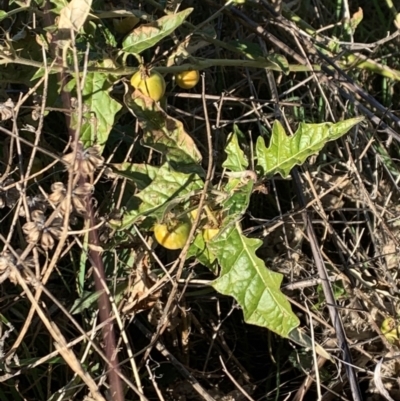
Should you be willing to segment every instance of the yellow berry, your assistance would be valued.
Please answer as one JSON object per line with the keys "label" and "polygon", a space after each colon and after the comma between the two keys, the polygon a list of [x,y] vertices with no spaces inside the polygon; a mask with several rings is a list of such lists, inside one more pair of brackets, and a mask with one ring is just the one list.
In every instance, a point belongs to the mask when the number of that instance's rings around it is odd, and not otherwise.
{"label": "yellow berry", "polygon": [[205,242],[209,242],[210,241],[219,233],[219,229],[217,228],[205,228],[203,231],[203,238]]}
{"label": "yellow berry", "polygon": [[390,317],[385,319],[382,323],[381,328],[382,333],[391,344],[395,343],[399,341],[400,326],[396,326],[396,320]]}
{"label": "yellow berry", "polygon": [[186,89],[190,89],[194,87],[199,81],[200,77],[199,71],[195,70],[190,70],[192,71],[184,71],[176,74],[175,76],[175,80],[177,84],[180,88]]}
{"label": "yellow berry", "polygon": [[131,85],[136,89],[141,91],[145,95],[149,97],[155,101],[159,101],[165,93],[166,86],[165,81],[162,75],[155,71],[151,71],[148,75],[146,72],[138,71],[131,78]]}
{"label": "yellow berry", "polygon": [[188,222],[183,222],[179,221],[174,224],[165,224],[159,223],[155,224],[154,229],[154,235],[157,242],[164,247],[171,250],[174,250],[183,248],[189,236],[191,228],[191,224]]}

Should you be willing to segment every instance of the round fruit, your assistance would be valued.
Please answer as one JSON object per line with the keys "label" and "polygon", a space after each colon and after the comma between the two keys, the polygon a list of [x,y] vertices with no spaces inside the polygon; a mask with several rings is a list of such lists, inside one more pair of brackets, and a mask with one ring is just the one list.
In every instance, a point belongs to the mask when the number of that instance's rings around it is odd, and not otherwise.
{"label": "round fruit", "polygon": [[200,77],[199,71],[195,70],[190,70],[192,71],[184,71],[176,74],[175,77],[176,82],[179,87],[185,89],[190,89],[194,87],[199,81]]}
{"label": "round fruit", "polygon": [[205,242],[209,242],[210,241],[219,233],[219,229],[215,228],[205,228],[203,231],[203,238]]}
{"label": "round fruit", "polygon": [[183,248],[189,236],[191,226],[189,222],[179,222],[174,225],[170,225],[158,223],[154,225],[154,233],[156,241],[161,245],[167,249],[174,250]]}
{"label": "round fruit", "polygon": [[[197,217],[198,213],[198,208],[191,210],[190,214],[189,216],[192,222],[194,222]],[[200,220],[201,222],[201,219]]]}
{"label": "round fruit", "polygon": [[397,326],[396,325],[395,319],[394,319],[390,317],[385,319],[382,323],[381,328],[382,334],[385,336],[389,343],[395,343],[399,341],[399,334],[400,326],[395,327]]}
{"label": "round fruit", "polygon": [[137,71],[131,78],[131,84],[134,88],[139,90],[145,95],[149,97],[155,101],[159,101],[163,96],[165,92],[166,86],[165,81],[162,75],[155,71],[151,71],[149,75],[141,71]]}

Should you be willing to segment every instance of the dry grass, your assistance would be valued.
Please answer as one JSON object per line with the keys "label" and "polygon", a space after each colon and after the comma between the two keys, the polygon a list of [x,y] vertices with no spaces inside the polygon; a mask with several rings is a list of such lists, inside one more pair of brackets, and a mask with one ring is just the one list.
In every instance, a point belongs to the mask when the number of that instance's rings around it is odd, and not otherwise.
{"label": "dry grass", "polygon": [[[21,74],[13,81],[12,70],[23,68],[16,62],[0,69],[2,157],[0,184],[2,255],[0,259],[1,287],[0,400],[106,400],[138,400],[308,400],[358,399],[352,394],[331,311],[341,318],[352,365],[361,389],[359,399],[380,400],[383,385],[394,399],[400,399],[397,356],[400,336],[383,336],[380,326],[389,316],[394,330],[399,312],[399,151],[400,104],[394,72],[399,67],[399,35],[386,36],[386,28],[395,33],[393,14],[386,5],[371,1],[358,28],[353,32],[346,21],[364,2],[344,1],[340,10],[336,2],[304,1],[282,3],[262,1],[243,6],[222,8],[218,1],[195,2],[190,24],[196,25],[213,16],[207,27],[210,33],[195,40],[199,48],[192,56],[207,59],[238,60],[242,57],[232,50],[234,40],[255,47],[260,57],[284,55],[291,65],[320,66],[322,71],[278,73],[259,68],[212,66],[204,70],[204,86],[186,93],[169,83],[167,113],[183,122],[197,143],[207,167],[207,127],[211,127],[215,183],[220,176],[226,138],[235,123],[246,136],[250,155],[257,136],[266,132],[276,118],[294,132],[297,122],[334,122],[363,114],[368,119],[344,138],[326,146],[322,152],[300,167],[290,180],[260,181],[243,224],[249,236],[264,240],[258,254],[271,269],[284,274],[283,292],[289,297],[305,331],[335,357],[334,364],[258,327],[246,325],[235,302],[214,292],[207,284],[214,276],[200,264],[155,246],[150,232],[141,227],[118,233],[106,225],[132,193],[126,180],[109,174],[106,164],[127,161],[160,163],[157,157],[139,144],[140,132],[131,114],[120,112],[102,156],[96,146],[84,151],[79,144],[80,127],[69,129],[71,114],[84,115],[85,99],[62,98],[55,101],[58,89],[49,68],[34,84],[24,81]],[[321,281],[321,268],[328,274],[335,299],[329,314]],[[89,56],[79,47],[72,47],[74,69],[84,68]],[[148,59],[164,60],[172,44],[166,40]],[[379,69],[346,61],[348,53],[379,64]],[[144,11],[163,16],[150,0],[142,5]],[[14,19],[8,31],[15,34],[23,23]],[[52,53],[31,42],[45,59]],[[25,12],[22,18],[31,29],[34,20]],[[189,24],[178,36],[182,40],[191,32]],[[121,86],[115,85],[113,96],[121,99]],[[34,9],[41,30],[44,24],[41,13]],[[290,21],[290,10],[304,21]]]}

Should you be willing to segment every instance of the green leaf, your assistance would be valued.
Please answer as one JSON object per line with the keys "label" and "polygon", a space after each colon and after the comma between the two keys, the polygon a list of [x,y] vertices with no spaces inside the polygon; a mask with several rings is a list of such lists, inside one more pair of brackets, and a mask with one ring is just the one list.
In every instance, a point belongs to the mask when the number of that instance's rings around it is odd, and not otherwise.
{"label": "green leaf", "polygon": [[257,44],[250,41],[244,40],[232,40],[234,41],[229,41],[227,44],[234,47],[237,51],[241,53],[247,58],[252,60],[263,59],[263,53],[261,47]]}
{"label": "green leaf", "polygon": [[190,135],[187,134],[183,126],[182,122],[167,115],[157,104],[149,98],[144,96],[138,96],[133,101],[129,93],[125,98],[125,103],[137,118],[140,125],[143,131],[143,145],[151,148],[162,154],[173,167],[185,172],[191,172],[203,175],[204,171],[199,164],[202,159],[201,154]]}
{"label": "green leaf", "polygon": [[[125,176],[135,182],[138,188],[143,189],[140,193],[131,197],[125,206],[125,211],[121,217],[110,220],[109,223],[111,227],[117,230],[127,229],[133,224],[144,217],[149,216],[158,220],[162,220],[166,212],[170,210],[175,206],[181,203],[187,202],[191,196],[198,193],[203,188],[204,184],[203,180],[195,173],[189,174],[173,170],[170,165],[166,163],[160,167],[155,167],[148,165],[130,164],[131,171],[129,171],[129,163],[125,163],[119,166],[127,170],[116,173]],[[119,165],[113,165],[114,170]]]}
{"label": "green leaf", "polygon": [[261,48],[258,44],[248,41],[244,40],[235,40],[227,43],[227,48],[228,48],[241,54],[248,59],[253,60],[267,60],[271,62],[276,66],[278,71],[282,71],[287,76],[289,72],[289,64],[287,60],[284,56],[279,54],[271,53],[265,56]]}
{"label": "green leaf", "polygon": [[94,292],[88,291],[83,291],[83,292],[80,298],[76,299],[74,303],[71,308],[70,312],[72,315],[80,313],[94,305],[95,303],[99,298],[101,294],[101,291]]}
{"label": "green leaf", "polygon": [[136,184],[137,188],[141,190],[148,186],[156,176],[159,171],[159,167],[148,165],[150,164],[139,164],[124,162],[126,163],[117,163],[107,165],[114,171],[108,176],[110,177],[117,176],[122,177],[134,182]]}
{"label": "green leaf", "polygon": [[147,21],[152,20],[152,16],[145,12],[141,10],[133,10],[117,9],[113,9],[105,11],[101,10],[94,10],[93,14],[98,18],[101,19],[131,17],[135,17],[139,19]]}
{"label": "green leaf", "polygon": [[[83,143],[85,148],[91,146],[96,143],[103,147],[107,140],[114,123],[116,113],[122,108],[121,104],[116,101],[111,97],[109,92],[113,86],[114,79],[111,75],[99,73],[87,73],[82,91],[83,101],[85,110],[83,114],[83,121],[80,134],[80,139]],[[78,113],[74,112],[71,119],[71,127],[76,129]],[[76,88],[76,81],[75,78],[68,84],[68,89]]]}
{"label": "green leaf", "polygon": [[[51,69],[51,67],[47,67],[47,65],[45,69],[45,67],[41,67],[37,69],[30,79],[32,81],[39,79],[43,76],[44,76],[46,72],[50,75],[52,74],[56,74],[59,72],[55,69]],[[51,60],[49,60],[47,61],[51,63]]]}
{"label": "green leaf", "polygon": [[223,162],[222,166],[227,169],[234,172],[239,172],[244,170],[248,167],[248,162],[247,158],[241,148],[239,144],[238,135],[242,134],[239,129],[235,124],[232,132],[229,136],[227,141],[227,145],[225,151],[227,155],[227,159]]}
{"label": "green leaf", "polygon": [[135,29],[123,40],[122,49],[125,52],[133,54],[139,54],[145,50],[152,47],[164,38],[169,35],[184,22],[187,17],[193,10],[193,8],[188,8],[176,14],[169,14],[151,23],[142,25]]}
{"label": "green leaf", "polygon": [[273,54],[268,54],[267,60],[274,64],[276,66],[286,75],[288,75],[290,71],[289,64],[287,60],[283,55],[279,54],[271,53]]}
{"label": "green leaf", "polygon": [[50,2],[54,7],[51,8],[51,12],[55,14],[59,15],[61,11],[64,7],[68,5],[68,1],[66,0],[51,0]]}
{"label": "green leaf", "polygon": [[215,274],[217,270],[215,261],[215,255],[211,251],[205,242],[202,234],[200,231],[196,236],[188,251],[186,258],[195,257],[201,264],[205,266]]}
{"label": "green leaf", "polygon": [[287,136],[285,131],[280,122],[276,120],[273,126],[272,135],[268,149],[262,137],[258,138],[256,146],[257,162],[263,176],[271,176],[277,173],[286,178],[294,166],[304,163],[307,158],[312,155],[319,152],[328,141],[335,140],[347,133],[353,127],[365,119],[362,117],[358,117],[335,123],[328,123],[314,124],[300,123],[298,128],[293,136]]}
{"label": "green leaf", "polygon": [[252,180],[243,181],[240,179],[233,178],[235,179],[230,179],[223,189],[227,195],[225,199],[221,203],[222,208],[224,212],[224,218],[221,229],[223,229],[228,226],[237,221],[241,218],[248,208],[250,200],[251,195],[253,190],[254,181]]}
{"label": "green leaf", "polygon": [[299,320],[292,310],[290,304],[280,289],[283,276],[279,273],[268,270],[262,260],[256,256],[256,251],[263,242],[258,239],[247,238],[242,234],[239,224],[224,232],[209,243],[210,249],[216,256],[221,267],[220,277],[213,282],[212,286],[220,293],[234,297],[242,308],[246,322],[267,328],[281,336],[287,338],[290,332],[299,325]]}
{"label": "green leaf", "polygon": [[178,203],[187,201],[191,195],[197,193],[203,188],[204,184],[203,180],[196,174],[187,174],[175,171],[166,163],[160,169],[153,182],[136,196],[143,201],[139,208],[140,215],[150,215],[160,220],[162,219],[167,209]]}

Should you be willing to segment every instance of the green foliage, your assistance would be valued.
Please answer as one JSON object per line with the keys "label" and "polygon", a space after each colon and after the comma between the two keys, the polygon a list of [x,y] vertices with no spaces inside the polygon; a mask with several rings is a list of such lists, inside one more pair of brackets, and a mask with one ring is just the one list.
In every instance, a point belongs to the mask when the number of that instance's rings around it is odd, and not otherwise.
{"label": "green foliage", "polygon": [[[289,303],[280,290],[283,275],[267,269],[263,261],[256,256],[256,252],[263,241],[244,237],[238,221],[248,208],[255,178],[245,170],[248,164],[247,159],[239,144],[240,131],[236,126],[233,133],[229,136],[225,150],[228,156],[222,166],[233,171],[233,176],[228,172],[228,180],[220,190],[220,197],[218,202],[222,209],[221,234],[206,244],[198,233],[188,253],[188,257],[195,256],[206,266],[215,272],[215,260],[217,260],[221,270],[212,286],[220,293],[234,297],[242,308],[246,322],[266,327],[285,338],[299,325],[298,319],[292,311]],[[308,156],[317,152],[327,141],[338,138],[362,119],[359,118],[336,124],[301,124],[299,130],[292,138],[287,137],[280,123],[275,121],[270,149],[263,149],[258,141],[257,148],[260,162],[260,154],[269,162],[264,163],[266,172],[278,172],[286,177],[294,165],[303,162]],[[201,161],[197,148],[178,122],[170,117],[151,101],[141,98],[130,103],[144,131],[144,143],[164,156],[168,160],[178,163],[180,158],[184,164],[193,165],[197,160]],[[190,197],[200,193],[204,184],[200,176],[193,174],[187,174],[173,170],[168,162],[162,166],[150,184],[136,196],[142,200],[133,219],[130,213],[128,218],[131,222],[143,215],[150,216],[161,221],[165,214],[179,204],[183,208],[187,208]],[[123,227],[127,227],[127,221],[125,217]]]}
{"label": "green foliage", "polygon": [[[116,114],[123,106],[110,96],[110,91],[113,85],[115,78],[107,74],[95,73],[90,73],[86,75],[83,88],[81,88],[83,102],[85,111],[83,115],[80,138],[86,148],[96,143],[104,147],[115,121]],[[74,112],[72,115],[71,127],[76,129],[78,122],[78,112]],[[74,77],[68,85],[69,90],[76,89],[76,81]]]}
{"label": "green foliage", "polygon": [[[43,230],[54,241],[65,241],[55,253],[50,247],[34,253],[36,259],[56,269],[65,290],[70,315],[79,315],[79,323],[86,332],[93,323],[92,314],[102,293],[93,288],[90,253],[95,249],[105,266],[105,277],[116,306],[123,299],[134,275],[135,286],[139,280],[138,266],[142,264],[155,276],[153,284],[165,274],[154,262],[176,260],[177,253],[160,252],[155,242],[142,243],[151,236],[154,223],[179,218],[191,226],[190,213],[198,208],[200,196],[204,195],[204,209],[185,258],[186,266],[194,261],[213,279],[208,289],[233,298],[241,308],[246,322],[265,328],[304,347],[315,347],[317,353],[329,359],[329,355],[299,328],[300,321],[280,287],[284,277],[275,266],[271,271],[260,256],[263,240],[247,237],[242,227],[242,219],[249,210],[254,193],[266,180],[278,174],[287,179],[294,166],[306,163],[308,157],[321,151],[326,143],[339,138],[364,119],[360,117],[333,123],[310,124],[301,121],[294,135],[289,135],[279,121],[274,121],[271,133],[258,117],[254,126],[242,130],[260,133],[255,146],[239,128],[254,122],[241,121],[256,96],[260,102],[268,93],[265,69],[275,71],[291,94],[292,82],[288,83],[291,72],[299,71],[297,79],[304,79],[305,72],[317,70],[320,66],[290,65],[284,55],[265,49],[249,35],[229,42],[218,40],[213,19],[204,18],[196,27],[190,24],[202,16],[193,12],[205,6],[200,3],[176,13],[151,6],[157,4],[167,8],[171,2],[146,2],[142,10],[101,9],[105,4],[88,0],[53,0],[50,11],[39,2],[20,7],[21,2],[11,1],[7,11],[0,10],[0,21],[4,26],[0,48],[0,95],[18,98],[11,107],[1,103],[2,135],[11,137],[2,141],[3,166],[1,183],[22,193],[25,209],[34,196],[46,194],[45,213],[46,225],[20,215],[16,203],[12,208],[6,202],[7,189],[1,188],[1,208],[9,208],[14,214],[7,245],[16,249],[27,243],[24,228],[27,220],[35,233],[30,236],[43,239]],[[167,95],[158,104],[128,85],[131,75],[139,69],[143,71],[153,69],[166,78]],[[185,94],[177,93],[173,105],[167,106],[174,88],[173,74],[194,69],[205,73],[205,86],[200,84]],[[379,63],[374,65],[355,55],[342,54],[339,59],[343,66],[369,69],[383,76],[399,80],[399,75]],[[190,102],[201,97],[210,88],[218,88],[206,102],[219,97],[224,90],[228,95],[217,114],[202,117],[200,103],[192,108]],[[45,178],[24,176],[24,166],[43,153],[54,162]],[[202,143],[208,124],[214,128],[215,121],[236,121],[224,144],[226,122],[213,131],[211,156],[206,153],[208,144]],[[49,223],[59,220],[65,197],[72,208],[62,237],[52,238],[62,229]],[[78,397],[83,381],[75,374],[64,388],[64,399]],[[45,394],[57,379],[58,369],[54,369],[46,390],[42,383],[38,385],[36,399],[56,398]],[[219,119],[221,110],[236,97],[243,108],[230,111],[229,119]],[[92,357],[95,353],[86,341],[74,344],[73,353]],[[230,89],[235,79],[246,79],[254,87],[235,93]],[[83,368],[99,377],[103,374],[96,360],[81,363]],[[27,346],[17,369],[34,361]],[[205,184],[208,156],[213,160],[213,177]],[[307,108],[301,108],[298,120],[314,121]],[[116,22],[130,17],[132,25],[126,32]],[[161,296],[156,290],[154,296],[142,309],[151,309]],[[98,145],[91,153],[69,145],[79,141],[87,148]],[[93,229],[101,240],[97,246],[88,241]],[[64,362],[62,357],[54,357],[46,362],[57,367]],[[42,94],[44,110],[38,123],[32,111],[39,112]],[[349,34],[355,30],[361,18],[353,19],[348,27]],[[329,51],[342,50],[335,40],[326,46]],[[378,152],[389,166],[390,158],[384,147]],[[42,371],[35,370],[27,381],[38,381]],[[295,93],[284,102],[300,101],[302,93]],[[78,333],[72,325],[64,330],[71,338]],[[190,104],[190,112],[181,113],[181,101]],[[28,146],[24,131],[31,131],[32,146]],[[150,288],[144,285],[135,295],[135,300]],[[57,194],[52,188],[54,183],[65,185]],[[0,388],[0,399],[7,399],[10,393]],[[212,46],[219,58],[213,58],[206,48]],[[85,208],[94,210],[95,226]],[[13,399],[23,399],[11,385]],[[65,318],[53,321],[64,329]],[[245,11],[244,1],[232,2]],[[398,172],[393,162],[389,167],[394,176]],[[37,272],[42,279],[48,272],[37,268]],[[29,251],[40,246],[38,239]],[[213,229],[214,237],[203,235]],[[16,132],[21,133],[20,140],[15,142]],[[26,316],[18,309],[14,316]],[[43,18],[44,12],[50,16],[49,22]],[[376,140],[370,147],[381,147]],[[319,103],[322,116],[325,104]],[[265,146],[265,138],[270,136],[269,145]],[[50,278],[58,285],[55,273]],[[203,48],[201,57],[194,53]],[[18,237],[18,247],[12,242]],[[73,293],[78,299],[69,299]],[[107,235],[112,231],[112,241]]]}
{"label": "green foliage", "polygon": [[231,224],[239,220],[243,215],[246,211],[248,207],[253,189],[254,184],[254,180],[250,179],[247,177],[243,176],[243,178],[230,178],[224,187],[225,197],[221,201],[222,208],[225,212],[225,216],[223,224],[226,226]]}
{"label": "green foliage", "polygon": [[[211,226],[219,229],[219,234],[208,242],[203,239],[200,227],[186,257],[194,257],[218,276],[212,285],[218,292],[234,297],[242,308],[247,322],[265,327],[286,338],[300,324],[280,288],[283,276],[267,269],[264,262],[255,254],[262,241],[244,236],[239,222],[248,209],[257,178],[256,174],[249,170],[249,159],[243,134],[235,124],[225,146],[226,158],[222,165],[225,175],[218,188],[210,184],[206,197],[206,204],[212,205],[216,213]],[[65,51],[64,63],[69,67],[70,79],[63,89],[77,98],[77,79],[80,79],[83,113],[73,110],[70,121],[72,130],[80,127],[79,138],[86,148],[98,143],[104,149],[123,105],[111,92],[118,79],[118,75],[95,70],[107,66],[106,59],[114,67],[130,54],[138,55],[160,43],[184,24],[193,9],[188,8],[175,14],[171,13],[155,20],[142,11],[130,10],[96,11],[96,18],[110,18],[131,17],[136,27],[123,38],[119,50],[117,38],[107,25],[88,20],[91,1],[72,0],[68,3],[55,1],[52,12],[59,15],[58,27],[62,34],[59,44]],[[205,172],[202,166],[202,154],[181,121],[168,115],[158,104],[136,91],[134,99],[130,88],[123,97],[124,105],[134,116],[142,131],[141,145],[159,155],[159,165],[126,162],[110,164],[111,176],[125,178],[132,188],[129,196],[122,206],[122,217],[111,220],[110,225],[117,230],[130,229],[135,222],[140,229],[147,227],[148,221],[162,221],[169,213],[184,214],[198,202],[198,198],[204,189]],[[278,174],[287,177],[294,166],[304,163],[309,156],[320,151],[327,142],[337,139],[363,119],[355,118],[337,123],[309,124],[301,122],[294,136],[288,136],[279,121],[274,122],[269,148],[265,147],[263,136],[258,137],[256,148],[257,169],[262,178]],[[272,53],[265,56],[261,48],[250,41],[236,40],[223,45],[249,60],[268,62],[272,69],[288,74],[291,68],[284,56]],[[87,61],[87,72],[76,74],[73,59],[67,48],[71,43],[70,28],[75,31],[77,45],[91,43],[91,54]],[[75,314],[91,305],[97,294],[84,292],[75,306]],[[36,42],[31,40],[23,50],[23,56],[40,60]],[[39,61],[34,76],[38,80],[45,70]],[[8,13],[1,12],[2,19],[24,11],[18,8]],[[82,291],[85,257],[81,260],[80,287]],[[190,56],[182,46],[179,53],[190,60]],[[100,42],[114,49],[105,52]],[[36,39],[45,42],[46,36],[41,33]],[[18,41],[14,36],[14,42],[9,43],[11,50]],[[84,60],[82,52],[78,57],[78,63]],[[167,62],[175,62],[171,56]]]}
{"label": "green foliage", "polygon": [[221,267],[220,277],[214,281],[213,286],[220,293],[234,297],[242,308],[246,322],[267,328],[286,338],[292,330],[299,325],[299,320],[292,311],[289,302],[279,289],[283,278],[282,274],[276,273],[267,269],[263,261],[256,256],[256,250],[262,244],[261,240],[248,238],[242,234],[240,226],[236,225],[226,231],[209,245],[216,256]]}
{"label": "green foliage", "polygon": [[347,133],[353,127],[362,121],[364,117],[358,117],[335,123],[310,124],[301,122],[297,130],[293,136],[288,136],[285,131],[282,125],[278,120],[274,122],[270,144],[268,148],[265,145],[264,139],[260,136],[257,141],[256,150],[258,167],[260,167],[260,173],[264,176],[271,176],[278,173],[285,178],[290,174],[290,170],[296,165],[302,164],[310,156],[319,152],[328,141],[335,140]]}
{"label": "green foliage", "polygon": [[199,193],[203,186],[203,182],[199,176],[195,174],[188,174],[175,171],[171,169],[169,164],[165,163],[160,168],[157,174],[151,184],[141,191],[137,196],[143,201],[139,208],[140,213],[144,215],[151,214],[158,219],[161,219],[167,210],[174,205],[183,202],[188,201],[191,194]]}
{"label": "green foliage", "polygon": [[135,54],[139,54],[145,50],[152,47],[164,38],[171,34],[175,29],[179,27],[193,10],[191,7],[178,13],[167,15],[151,23],[142,25],[137,28],[124,39],[122,46],[122,50],[127,53]]}
{"label": "green foliage", "polygon": [[233,126],[233,131],[230,135],[227,140],[227,144],[225,148],[225,151],[227,155],[227,159],[223,162],[222,167],[234,172],[239,172],[244,170],[247,168],[248,164],[247,158],[243,151],[240,147],[238,135],[244,135],[240,131],[236,125]]}
{"label": "green foliage", "polygon": [[159,167],[146,164],[139,164],[124,162],[126,163],[112,164],[109,165],[115,175],[120,177],[125,178],[135,183],[138,189],[141,190],[150,185],[151,181],[155,178],[159,171]]}
{"label": "green foliage", "polygon": [[216,274],[218,273],[218,267],[215,262],[216,262],[216,258],[214,254],[208,245],[205,241],[201,233],[198,233],[195,238],[189,249],[187,256],[188,259],[193,257],[209,269]]}
{"label": "green foliage", "polygon": [[272,54],[268,56],[268,60],[270,61],[273,66],[275,66],[278,71],[282,71],[285,75],[288,75],[290,71],[289,63],[285,57],[279,54]]}
{"label": "green foliage", "polygon": [[99,292],[92,292],[84,291],[81,295],[81,297],[75,300],[75,301],[71,308],[70,313],[73,314],[79,314],[91,306],[93,306],[100,296],[102,294]]}
{"label": "green foliage", "polygon": [[136,97],[134,101],[129,94],[125,98],[126,104],[138,119],[138,121],[143,131],[143,145],[153,149],[163,155],[167,161],[173,165],[179,165],[180,170],[184,167],[189,171],[191,167],[195,173],[203,174],[203,170],[198,168],[198,163],[201,161],[202,157],[193,140],[184,129],[182,122],[167,115],[156,103],[145,97]]}
{"label": "green foliage", "polygon": [[[169,164],[167,162],[158,169],[156,173],[150,169],[155,175],[152,181],[149,176],[145,179],[142,174],[130,174],[130,180],[136,184],[138,188],[143,188],[140,192],[131,199],[131,203],[126,206],[126,211],[120,220],[111,222],[113,227],[119,229],[125,229],[141,218],[147,216],[151,216],[158,220],[162,220],[165,214],[175,206],[182,202],[187,203],[191,195],[199,192],[203,186],[203,182],[199,176],[195,174],[187,174],[173,170]],[[147,186],[143,187],[145,181],[150,182]],[[135,169],[134,164],[130,168]]]}

